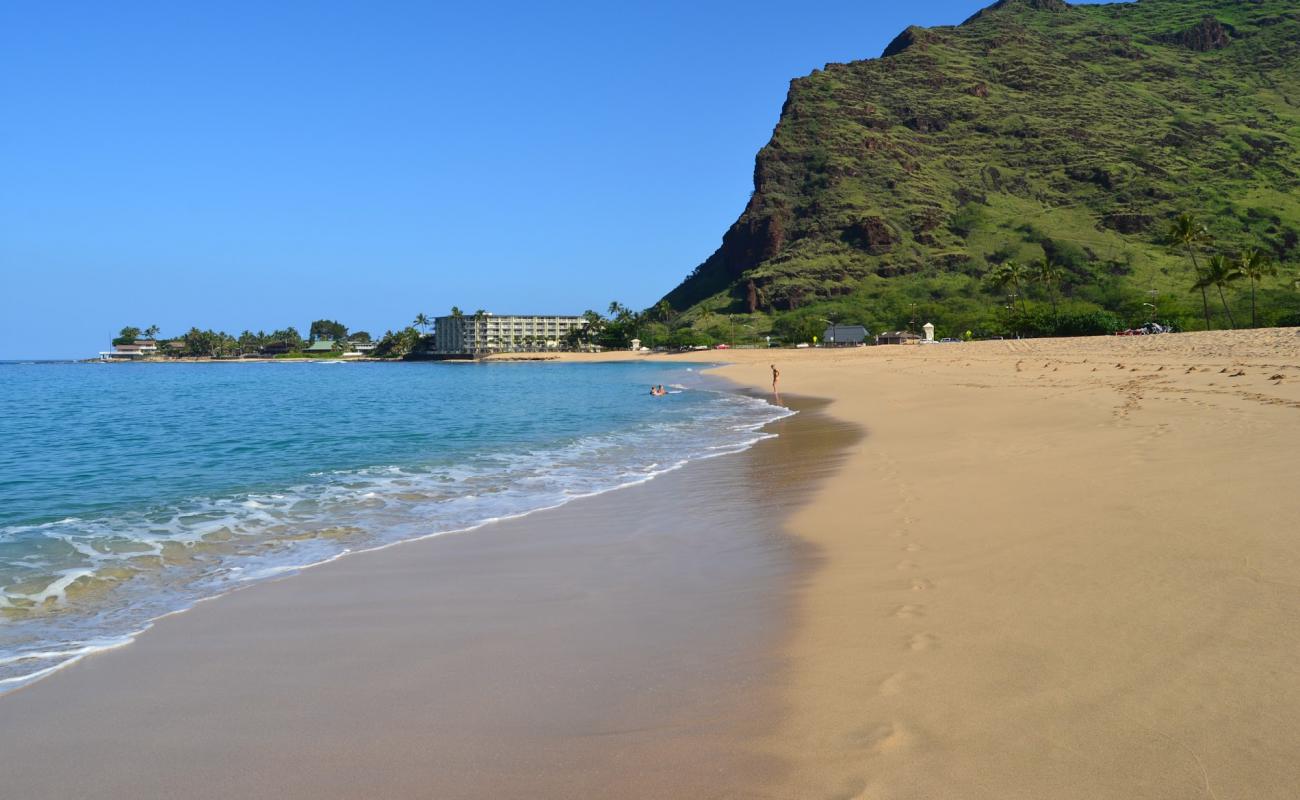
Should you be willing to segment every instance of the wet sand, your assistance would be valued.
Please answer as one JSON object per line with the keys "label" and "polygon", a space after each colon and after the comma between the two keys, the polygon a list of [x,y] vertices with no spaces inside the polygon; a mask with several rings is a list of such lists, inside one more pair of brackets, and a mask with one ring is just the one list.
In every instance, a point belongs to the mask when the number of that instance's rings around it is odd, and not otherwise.
{"label": "wet sand", "polygon": [[816,562],[811,547],[785,534],[781,524],[821,479],[837,469],[857,430],[809,409],[772,427],[780,435],[743,453],[699,462],[644,484],[473,531],[361,554],[223,597],[162,621],[127,648],[88,658],[43,681],[0,698],[0,795],[13,798],[730,797],[759,795],[790,767],[762,741],[783,714],[784,651],[791,628],[792,590]]}

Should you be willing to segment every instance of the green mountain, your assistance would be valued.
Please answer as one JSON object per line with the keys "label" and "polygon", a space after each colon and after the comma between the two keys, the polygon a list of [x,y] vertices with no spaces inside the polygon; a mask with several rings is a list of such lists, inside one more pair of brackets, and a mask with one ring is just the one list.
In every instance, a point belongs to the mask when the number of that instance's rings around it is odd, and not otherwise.
{"label": "green mountain", "polygon": [[[1002,0],[958,26],[906,29],[875,59],[833,65],[793,81],[771,140],[757,155],[752,198],[717,250],[666,297],[678,324],[720,330],[739,321],[750,331],[812,329],[826,316],[879,328],[903,326],[916,315],[932,318],[941,331],[1004,332],[1016,324],[1006,306],[1023,307],[1030,317],[1059,292],[1064,315],[1108,313],[1123,325],[1149,318],[1152,301],[1160,317],[1188,328],[1203,326],[1200,294],[1186,253],[1172,252],[1165,238],[1175,215],[1190,211],[1215,236],[1199,259],[1253,245],[1268,251],[1284,272],[1259,284],[1260,323],[1286,322],[1300,312],[1300,293],[1286,265],[1300,261],[1300,8],[1294,0],[1140,0],[1136,3],[1070,6],[1060,0]],[[1062,269],[1059,284],[1025,285],[1014,299],[987,279],[991,269],[1009,260],[1029,264],[1046,256]],[[1249,320],[1249,280],[1232,283],[1225,295],[1239,323]],[[1214,325],[1229,324],[1217,301]]]}

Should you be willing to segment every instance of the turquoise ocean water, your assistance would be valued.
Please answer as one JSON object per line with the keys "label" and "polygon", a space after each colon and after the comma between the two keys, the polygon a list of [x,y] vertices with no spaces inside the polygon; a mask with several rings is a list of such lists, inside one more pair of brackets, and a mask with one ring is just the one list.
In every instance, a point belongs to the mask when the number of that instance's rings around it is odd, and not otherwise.
{"label": "turquoise ocean water", "polygon": [[[761,426],[789,412],[764,402],[711,388],[691,367],[659,364],[369,364],[328,362],[134,365],[0,363],[0,692],[33,680],[86,654],[127,643],[154,619],[240,586],[360,550],[476,526],[640,482],[694,460],[742,450],[763,437]],[[659,399],[648,395],[651,383],[675,384],[682,391]]]}

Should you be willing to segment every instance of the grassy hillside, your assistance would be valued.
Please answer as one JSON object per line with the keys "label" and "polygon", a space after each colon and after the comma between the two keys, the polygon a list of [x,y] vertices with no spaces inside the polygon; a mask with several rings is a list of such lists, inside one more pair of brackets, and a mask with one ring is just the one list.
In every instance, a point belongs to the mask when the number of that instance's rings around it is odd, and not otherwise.
{"label": "grassy hillside", "polygon": [[[903,31],[879,59],[832,65],[793,82],[771,141],[757,155],[752,199],[717,251],[666,297],[678,324],[720,329],[737,324],[750,334],[814,327],[823,316],[880,329],[904,326],[914,316],[933,319],[943,336],[973,328],[977,333],[1009,332],[1008,292],[987,279],[996,264],[1049,258],[1061,268],[1062,313],[1112,312],[1123,325],[1146,320],[1154,301],[1160,318],[1199,328],[1202,304],[1187,257],[1171,251],[1165,237],[1175,215],[1189,211],[1205,223],[1216,240],[1203,251],[1233,254],[1249,244],[1266,249],[1284,271],[1260,284],[1261,322],[1287,321],[1300,311],[1293,265],[1300,260],[1300,8],[1291,0],[1143,0],[1130,4],[1069,6],[1059,0],[1004,0],[958,26]],[[1237,281],[1227,294],[1239,322],[1249,321],[1249,281]],[[1013,301],[1032,313],[1048,301],[1047,287],[1034,284]],[[1213,323],[1228,325],[1220,307]]]}

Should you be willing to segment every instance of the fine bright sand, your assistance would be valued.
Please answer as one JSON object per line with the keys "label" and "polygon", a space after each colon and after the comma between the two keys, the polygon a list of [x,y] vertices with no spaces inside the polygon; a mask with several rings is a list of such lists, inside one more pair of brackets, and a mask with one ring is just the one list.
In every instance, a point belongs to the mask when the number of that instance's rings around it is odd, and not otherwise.
{"label": "fine bright sand", "polygon": [[778,363],[782,390],[831,398],[829,413],[867,429],[844,466],[795,517],[791,528],[820,551],[820,565],[798,598],[784,717],[769,745],[794,766],[789,781],[771,792],[778,797],[893,798],[1295,798],[1300,790],[1300,330],[1283,329],[1138,337],[1042,340],[812,351],[731,351],[721,375],[758,388],[770,382],[768,363]]}

